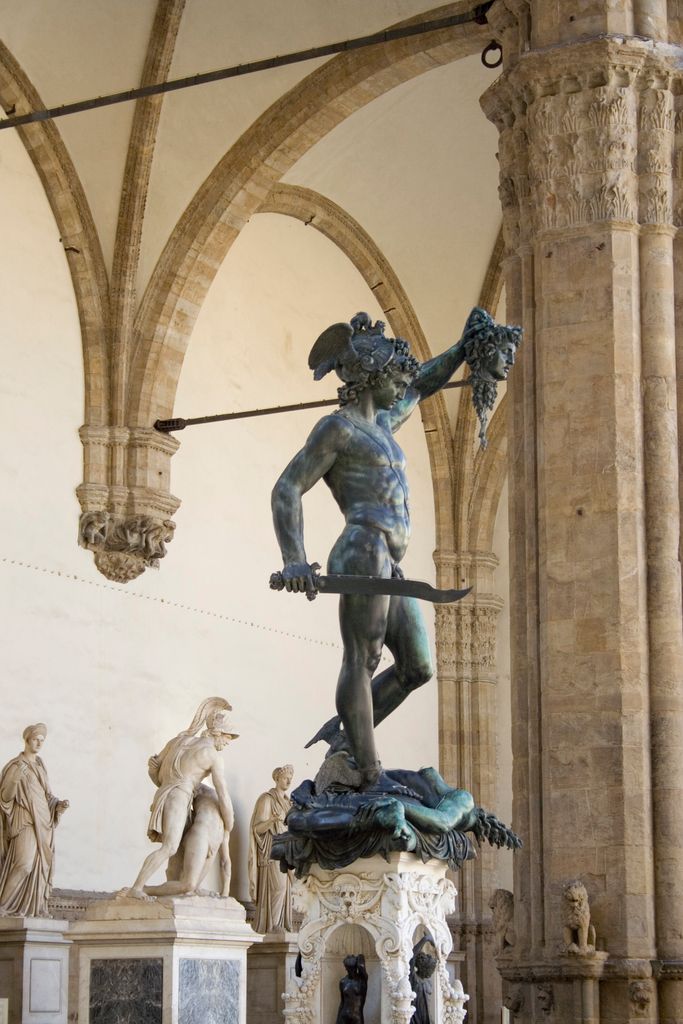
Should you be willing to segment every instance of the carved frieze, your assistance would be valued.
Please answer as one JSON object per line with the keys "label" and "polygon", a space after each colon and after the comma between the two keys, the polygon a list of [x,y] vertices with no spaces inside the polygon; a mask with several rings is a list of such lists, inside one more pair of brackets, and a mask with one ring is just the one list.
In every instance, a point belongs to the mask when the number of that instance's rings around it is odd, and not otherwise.
{"label": "carved frieze", "polygon": [[436,648],[438,673],[443,678],[456,677],[462,672],[472,673],[483,672],[487,675],[495,671],[496,659],[496,639],[497,623],[502,601],[494,595],[487,595],[485,600],[474,604],[441,605],[436,607]]}

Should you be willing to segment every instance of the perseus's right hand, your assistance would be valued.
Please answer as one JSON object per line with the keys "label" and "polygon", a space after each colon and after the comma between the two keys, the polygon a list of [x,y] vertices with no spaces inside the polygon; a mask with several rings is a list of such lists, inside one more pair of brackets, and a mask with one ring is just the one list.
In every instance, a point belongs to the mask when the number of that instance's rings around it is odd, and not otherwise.
{"label": "perseus's right hand", "polygon": [[314,600],[317,595],[317,587],[315,578],[321,566],[317,563],[296,562],[286,564],[281,572],[273,573],[270,578],[271,589],[281,590],[285,588],[288,592],[301,593],[306,593],[308,600]]}

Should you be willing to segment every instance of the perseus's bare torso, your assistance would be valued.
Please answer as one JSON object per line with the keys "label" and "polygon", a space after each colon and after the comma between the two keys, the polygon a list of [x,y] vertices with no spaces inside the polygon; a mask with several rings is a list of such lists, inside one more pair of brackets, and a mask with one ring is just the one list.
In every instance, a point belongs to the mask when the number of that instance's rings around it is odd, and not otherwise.
{"label": "perseus's bare torso", "polygon": [[385,537],[392,560],[399,561],[405,553],[410,533],[410,517],[405,455],[388,428],[379,423],[362,422],[341,410],[337,415],[343,424],[349,424],[351,429],[346,428],[347,438],[333,465],[324,478],[345,518],[347,526],[363,526],[381,532]]}

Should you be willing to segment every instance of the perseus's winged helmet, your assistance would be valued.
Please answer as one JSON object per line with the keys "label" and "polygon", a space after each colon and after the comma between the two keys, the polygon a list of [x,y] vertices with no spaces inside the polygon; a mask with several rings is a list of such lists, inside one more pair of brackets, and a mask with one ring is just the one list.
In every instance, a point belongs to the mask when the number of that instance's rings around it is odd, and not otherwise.
{"label": "perseus's winged helmet", "polygon": [[371,373],[383,370],[396,356],[396,341],[384,335],[385,324],[379,320],[373,325],[368,313],[359,312],[347,323],[337,323],[330,326],[319,336],[309,354],[308,365],[314,372],[314,380],[320,380],[333,369],[344,382],[357,380],[360,373]]}

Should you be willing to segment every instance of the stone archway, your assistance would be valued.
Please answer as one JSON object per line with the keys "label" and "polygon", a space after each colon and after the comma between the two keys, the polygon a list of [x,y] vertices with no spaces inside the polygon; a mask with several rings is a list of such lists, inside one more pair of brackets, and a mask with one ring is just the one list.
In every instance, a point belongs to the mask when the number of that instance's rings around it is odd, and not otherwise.
{"label": "stone archway", "polygon": [[[108,342],[109,286],[100,243],[88,203],[76,170],[54,122],[44,121],[22,127],[17,130],[40,179],[57,224],[73,282],[81,328],[85,381],[85,419],[95,425],[105,425],[109,419],[108,369],[110,356]],[[17,111],[41,109],[45,105],[30,80],[6,46],[0,41],[0,102],[6,111],[14,107]],[[85,466],[86,479],[90,467]]]}

